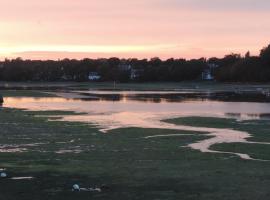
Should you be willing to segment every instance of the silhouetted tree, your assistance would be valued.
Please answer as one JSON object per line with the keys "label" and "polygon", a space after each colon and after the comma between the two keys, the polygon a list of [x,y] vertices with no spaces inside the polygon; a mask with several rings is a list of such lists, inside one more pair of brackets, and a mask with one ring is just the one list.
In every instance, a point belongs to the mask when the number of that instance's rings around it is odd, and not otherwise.
{"label": "silhouetted tree", "polygon": [[260,58],[261,58],[263,63],[267,65],[269,68],[270,66],[270,45],[268,45],[268,46],[262,49],[260,53]]}

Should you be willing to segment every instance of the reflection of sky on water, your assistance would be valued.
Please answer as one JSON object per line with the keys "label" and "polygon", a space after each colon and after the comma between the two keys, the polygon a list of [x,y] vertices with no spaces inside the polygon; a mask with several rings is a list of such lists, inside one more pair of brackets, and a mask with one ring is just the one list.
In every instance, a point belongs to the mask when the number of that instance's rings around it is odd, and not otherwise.
{"label": "reflection of sky on water", "polygon": [[[135,113],[154,116],[166,116],[166,118],[173,116],[214,116],[212,117],[223,116],[233,118],[254,119],[262,117],[269,117],[270,109],[270,103],[233,102],[209,101],[206,100],[202,101],[189,101],[175,102],[161,101],[159,103],[148,101],[148,102],[132,100],[123,97],[120,101],[97,100],[87,101],[79,99],[68,99],[59,97],[53,98],[23,98],[11,97],[5,99],[4,107],[22,108],[32,110],[64,110],[88,113],[92,114],[95,113]],[[101,116],[105,118],[105,115]]]}
{"label": "reflection of sky on water", "polygon": [[105,101],[101,100],[89,101],[78,99],[52,98],[5,98],[4,107],[20,108],[37,111],[51,111],[58,110],[82,112],[89,114],[79,115],[72,115],[64,116],[63,120],[71,121],[88,122],[97,126],[101,131],[105,132],[113,129],[129,127],[154,128],[161,129],[167,129],[182,130],[200,132],[207,132],[211,138],[203,140],[187,146],[205,152],[233,154],[239,156],[244,159],[252,159],[249,155],[232,152],[222,152],[210,150],[211,146],[218,143],[234,143],[232,142],[250,143],[246,140],[252,136],[248,133],[229,129],[222,129],[199,127],[183,126],[170,124],[160,121],[166,119],[177,117],[197,116],[208,117],[222,117],[235,118],[243,120],[250,119],[260,119],[261,116],[269,116],[270,110],[270,103],[234,102],[208,101],[191,101],[175,102],[161,101],[161,103],[137,101],[124,98],[119,101]]}
{"label": "reflection of sky on water", "polygon": [[167,102],[171,102],[196,101],[206,101],[213,100],[211,101],[234,102],[270,102],[270,96],[262,92],[254,91],[247,91],[243,92],[235,91],[217,91],[213,92],[207,91],[100,91],[91,90],[87,91],[73,91],[72,95],[81,95],[86,99],[88,96],[88,100],[96,100],[119,101],[128,100],[150,102],[154,103]]}

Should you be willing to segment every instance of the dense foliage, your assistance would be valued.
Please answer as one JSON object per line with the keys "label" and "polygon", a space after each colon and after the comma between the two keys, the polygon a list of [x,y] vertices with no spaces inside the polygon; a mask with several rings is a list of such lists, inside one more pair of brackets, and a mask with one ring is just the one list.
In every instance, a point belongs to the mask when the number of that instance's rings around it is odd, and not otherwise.
{"label": "dense foliage", "polygon": [[220,67],[215,70],[215,77],[218,81],[235,82],[270,82],[270,44],[269,46],[262,49],[260,55],[258,56],[250,56],[249,51],[243,58],[238,55],[233,54],[225,57],[223,60],[230,60],[232,61],[222,65],[220,65]]}
{"label": "dense foliage", "polygon": [[19,58],[11,60],[6,59],[5,61],[0,63],[0,81],[88,81],[90,72],[95,72],[101,76],[100,81],[117,81],[122,82],[135,81],[139,82],[156,81],[180,81],[201,79],[203,71],[211,66],[216,66],[211,71],[217,81],[232,82],[270,82],[270,45],[262,49],[259,56],[250,56],[249,51],[243,58],[238,54],[233,54],[227,55],[223,58],[211,58],[207,60],[204,58],[189,60],[172,58],[164,61],[158,58],[153,58],[149,60],[109,58],[110,59],[93,59],[73,60],[67,59],[55,61],[51,60],[44,61],[38,60],[23,60]]}
{"label": "dense foliage", "polygon": [[0,80],[5,81],[81,81],[87,81],[90,72],[97,72],[101,77],[101,81],[116,81],[125,82],[130,81],[132,71],[135,71],[137,76],[133,81],[172,81],[193,80],[199,78],[203,69],[207,66],[205,59],[191,60],[188,61],[183,59],[171,59],[163,61],[158,58],[154,58],[150,60],[126,59],[111,58],[107,59],[95,59],[71,60],[67,59],[56,61],[49,60],[47,61],[23,60],[19,58],[13,60],[5,60],[0,67]]}

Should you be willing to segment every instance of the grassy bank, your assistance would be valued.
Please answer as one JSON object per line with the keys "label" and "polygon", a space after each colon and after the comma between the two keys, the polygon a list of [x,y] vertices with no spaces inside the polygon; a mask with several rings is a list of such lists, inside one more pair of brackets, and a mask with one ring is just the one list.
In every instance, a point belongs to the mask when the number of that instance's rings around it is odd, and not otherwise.
{"label": "grassy bank", "polygon": [[[134,199],[200,199],[204,200],[215,199],[231,199],[235,200],[250,199],[268,199],[270,179],[269,162],[249,161],[241,159],[235,156],[203,153],[182,147],[190,143],[207,138],[202,134],[186,135],[171,137],[153,138],[145,139],[146,136],[165,134],[185,134],[194,132],[166,130],[131,128],[114,130],[107,134],[100,133],[94,126],[80,123],[49,121],[46,115],[68,115],[73,113],[57,111],[51,112],[33,112],[8,109],[0,109],[0,145],[11,145],[2,149],[16,148],[25,150],[14,153],[0,153],[0,168],[7,168],[8,175],[15,176],[32,176],[36,179],[23,180],[0,179],[0,199],[10,200],[49,199],[56,200],[67,199],[115,199],[119,200]],[[200,118],[188,118],[184,119],[175,119],[170,123],[183,124],[192,123],[196,126],[215,127],[228,127],[250,131],[255,136],[254,140],[269,140],[267,127],[269,122],[254,121],[244,122],[222,119]],[[243,147],[232,144],[221,144],[214,147],[216,149],[228,149],[252,153],[259,158],[266,158],[270,151],[268,147],[262,148],[258,145]],[[75,182],[86,187],[107,184],[108,188],[100,193],[71,192],[71,187]],[[35,115],[43,115],[43,117],[35,117]]]}
{"label": "grassy bank", "polygon": [[118,83],[114,84],[113,82],[103,82],[99,83],[93,82],[95,83],[89,82],[82,83],[72,82],[7,82],[9,83],[4,82],[0,82],[0,88],[5,89],[15,89],[13,88],[20,89],[49,89],[47,90],[71,89],[75,90],[82,89],[104,89],[109,90],[113,89],[120,90],[176,90],[174,89],[181,90],[185,90],[206,91],[211,90],[212,92],[217,91],[228,91],[241,90],[255,91],[259,88],[266,89],[270,89],[270,84],[251,84],[253,83],[247,84],[230,83],[207,82],[194,82],[168,82],[134,83]]}

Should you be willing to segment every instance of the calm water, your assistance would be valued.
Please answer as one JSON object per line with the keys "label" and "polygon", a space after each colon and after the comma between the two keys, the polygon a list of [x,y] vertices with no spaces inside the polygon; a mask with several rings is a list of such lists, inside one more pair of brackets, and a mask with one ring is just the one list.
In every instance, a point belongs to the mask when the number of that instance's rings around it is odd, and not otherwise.
{"label": "calm water", "polygon": [[[5,98],[4,107],[23,108],[31,110],[64,110],[88,113],[90,113],[83,119],[87,121],[87,117],[92,120],[92,115],[101,115],[101,116],[114,114],[129,113],[132,115],[147,115],[170,118],[176,116],[196,116],[229,117],[241,119],[261,119],[270,117],[270,99],[256,94],[251,95],[249,94],[242,95],[233,93],[205,93],[162,91],[120,91],[75,91],[77,92],[56,93],[61,97],[49,98]],[[250,102],[239,101],[243,98]]]}
{"label": "calm water", "polygon": [[[162,122],[163,119],[167,119],[177,117],[200,116],[205,117],[217,117],[236,118],[240,120],[255,119],[260,120],[265,119],[269,119],[270,114],[270,103],[261,103],[269,101],[266,99],[259,98],[259,102],[255,102],[257,95],[253,98],[252,94],[248,99],[252,102],[239,102],[239,95],[236,95],[236,102],[229,102],[225,94],[217,94],[207,93],[201,94],[197,93],[167,92],[138,92],[134,91],[130,92],[126,91],[118,92],[102,91],[92,91],[86,92],[79,91],[70,93],[57,93],[62,97],[50,98],[5,98],[4,107],[21,108],[37,111],[47,111],[60,110],[88,113],[84,115],[64,116],[62,120],[73,121],[88,122],[96,125],[101,131],[106,132],[113,129],[129,127],[156,128],[208,132],[212,138],[208,139],[189,145],[189,147],[205,152],[224,153],[235,154],[245,159],[252,159],[247,155],[231,152],[223,152],[211,151],[209,147],[214,144],[219,143],[226,143],[239,142],[248,143],[247,139],[252,136],[249,133],[227,129],[220,129],[200,127],[183,126],[179,126]],[[221,97],[225,97],[226,101],[221,99]],[[155,136],[159,138],[164,136]]]}

